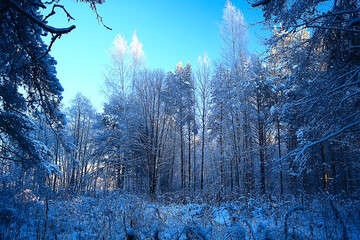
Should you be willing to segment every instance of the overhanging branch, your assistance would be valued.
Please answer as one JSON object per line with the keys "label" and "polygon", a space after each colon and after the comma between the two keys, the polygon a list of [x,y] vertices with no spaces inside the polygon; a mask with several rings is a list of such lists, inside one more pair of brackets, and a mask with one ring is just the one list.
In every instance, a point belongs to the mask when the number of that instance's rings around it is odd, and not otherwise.
{"label": "overhanging branch", "polygon": [[15,9],[30,20],[46,31],[55,34],[60,34],[60,35],[69,33],[70,32],[77,27],[74,25],[71,26],[67,28],[56,28],[48,25],[44,23],[22,8],[12,0],[4,0],[9,6]]}

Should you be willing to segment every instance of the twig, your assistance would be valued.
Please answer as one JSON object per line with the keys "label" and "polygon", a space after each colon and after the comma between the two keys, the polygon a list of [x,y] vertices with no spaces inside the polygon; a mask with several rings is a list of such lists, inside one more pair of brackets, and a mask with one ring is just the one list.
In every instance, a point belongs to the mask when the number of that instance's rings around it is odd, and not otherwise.
{"label": "twig", "polygon": [[343,28],[329,27],[322,26],[310,25],[305,24],[306,27],[309,28],[315,28],[329,30],[348,31],[346,32],[360,33],[360,31],[358,30],[347,29]]}
{"label": "twig", "polygon": [[48,47],[46,52],[42,55],[35,59],[33,62],[37,62],[38,61],[42,58],[46,56],[50,51],[56,39],[61,37],[61,34],[55,34],[51,39],[51,41]]}
{"label": "twig", "polygon": [[65,8],[63,5],[60,5],[57,4],[53,5],[52,11],[44,18],[43,22],[47,22],[46,21],[49,17],[54,15],[56,13],[55,10],[56,7],[61,8],[62,8],[65,13],[66,13],[68,20],[69,23],[71,19],[72,20],[75,20]]}
{"label": "twig", "polygon": [[99,23],[103,25],[106,29],[111,30],[113,29],[104,24],[103,19],[98,13],[97,10],[96,3],[95,1],[91,1],[90,3],[90,7],[94,12],[96,15],[96,17]]}

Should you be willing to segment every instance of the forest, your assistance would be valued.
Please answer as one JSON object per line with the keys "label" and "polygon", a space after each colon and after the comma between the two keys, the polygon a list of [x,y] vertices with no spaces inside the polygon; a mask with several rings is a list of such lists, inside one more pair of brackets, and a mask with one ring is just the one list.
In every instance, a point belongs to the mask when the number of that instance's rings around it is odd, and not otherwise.
{"label": "forest", "polygon": [[[169,72],[145,67],[145,54],[135,32],[129,45],[120,33],[114,41],[110,53],[111,65],[107,66],[102,88],[107,99],[101,111],[97,110],[88,98],[79,92],[67,107],[61,104],[63,88],[56,72],[56,60],[50,54],[51,46],[65,34],[69,39],[76,26],[57,28],[48,24],[47,19],[61,10],[69,20],[73,19],[63,0],[0,0],[0,235],[0,239],[301,239],[360,239],[360,2],[356,0],[247,0],[252,7],[261,9],[271,36],[264,42],[266,49],[264,54],[253,54],[248,49],[248,26],[240,9],[230,1],[224,2],[222,21],[219,25],[219,34],[222,42],[220,59],[211,59],[206,52],[200,55],[197,63],[179,63]],[[101,4],[112,4],[101,0],[74,0],[88,4],[105,32],[108,28],[96,8]]]}

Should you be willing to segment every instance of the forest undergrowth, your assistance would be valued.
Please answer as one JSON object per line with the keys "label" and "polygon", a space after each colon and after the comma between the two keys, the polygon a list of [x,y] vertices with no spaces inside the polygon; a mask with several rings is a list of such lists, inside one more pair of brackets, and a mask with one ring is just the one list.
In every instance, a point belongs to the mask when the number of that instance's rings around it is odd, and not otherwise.
{"label": "forest undergrowth", "polygon": [[251,197],[227,197],[218,195],[208,196],[193,196],[181,194],[167,194],[152,200],[148,197],[142,197],[114,192],[87,194],[70,198],[61,196],[38,199],[29,191],[25,191],[10,198],[2,198],[1,203],[3,207],[0,212],[1,230],[0,239],[360,239],[360,200],[342,196],[320,195],[284,196],[280,198],[273,196]]}

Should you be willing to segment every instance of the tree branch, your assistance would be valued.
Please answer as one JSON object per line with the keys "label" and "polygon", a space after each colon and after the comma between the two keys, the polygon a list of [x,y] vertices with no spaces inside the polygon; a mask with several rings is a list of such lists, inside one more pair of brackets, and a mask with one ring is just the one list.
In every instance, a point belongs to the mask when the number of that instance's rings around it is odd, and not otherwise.
{"label": "tree branch", "polygon": [[[329,135],[325,137],[324,138],[317,141],[311,142],[306,145],[301,149],[300,154],[295,158],[297,159],[302,155],[303,155],[306,150],[313,146],[321,143],[337,136],[347,131],[353,127],[359,125],[360,123],[360,121],[358,121],[344,127],[336,132]],[[296,151],[294,151],[294,152],[296,155]]]}
{"label": "tree branch", "polygon": [[1,159],[8,160],[15,162],[21,162],[23,161],[13,158],[9,158],[4,156],[0,156]]}
{"label": "tree branch", "polygon": [[35,59],[33,62],[36,62],[47,55],[50,51],[52,47],[53,43],[54,45],[55,40],[61,36],[61,34],[58,34],[54,35],[51,39],[51,41],[49,47],[48,47],[46,52],[42,55]]}
{"label": "tree branch", "polygon": [[258,7],[269,3],[271,0],[259,0],[261,1],[256,2],[251,5],[253,7]]}
{"label": "tree branch", "polygon": [[320,29],[333,30],[344,31],[356,33],[360,33],[360,30],[356,30],[341,28],[331,27],[319,26],[313,25],[309,25],[305,24],[306,27],[309,28],[316,28]]}
{"label": "tree branch", "polygon": [[358,19],[354,19],[349,22],[348,26],[351,27],[358,25],[360,25],[360,18],[356,18]]}
{"label": "tree branch", "polygon": [[[296,29],[300,27],[305,26],[308,28],[319,28],[326,29],[337,30],[353,32],[359,33],[360,31],[349,29],[342,28],[328,27],[324,26],[310,25],[310,23],[312,24],[316,23],[317,20],[322,18],[334,16],[347,14],[356,13],[360,12],[360,9],[357,9],[353,10],[339,12],[336,12],[323,14],[307,21],[303,19],[300,19],[304,22],[300,24],[295,26],[291,26],[295,29]],[[355,19],[349,19],[350,23],[347,25],[350,27],[352,27],[359,24],[359,18]]]}
{"label": "tree branch", "polygon": [[63,5],[60,5],[56,4],[54,5],[53,6],[52,11],[44,18],[43,22],[45,22],[48,18],[56,13],[55,10],[56,7],[62,8],[63,10],[66,14],[68,18],[68,21],[73,20],[75,20],[69,13],[65,8]]}
{"label": "tree branch", "polygon": [[27,12],[27,11],[23,9],[16,3],[12,0],[4,0],[9,6],[15,9],[30,20],[46,31],[47,31],[54,34],[66,34],[70,32],[77,27],[74,25],[71,26],[67,28],[56,28],[48,25],[42,22],[31,14]]}

